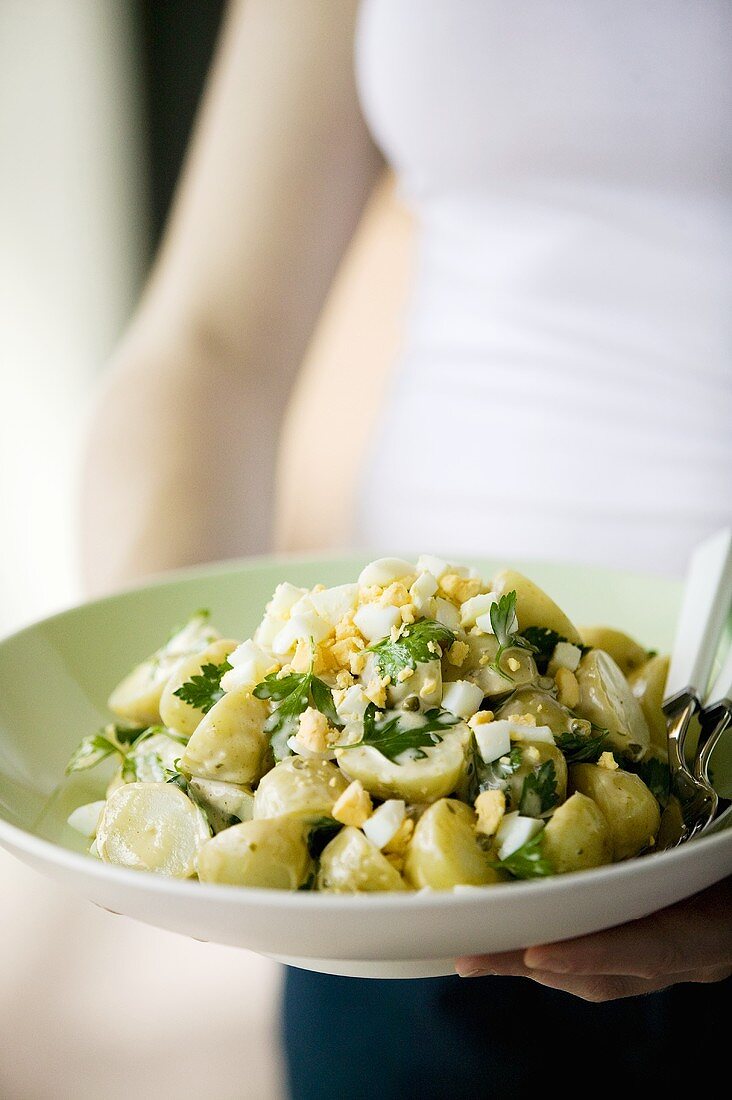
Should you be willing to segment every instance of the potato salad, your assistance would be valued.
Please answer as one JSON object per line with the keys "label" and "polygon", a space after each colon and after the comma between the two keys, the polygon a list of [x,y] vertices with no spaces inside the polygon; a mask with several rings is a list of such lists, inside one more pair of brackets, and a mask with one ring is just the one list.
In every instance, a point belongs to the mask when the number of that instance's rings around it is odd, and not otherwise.
{"label": "potato salad", "polygon": [[507,568],[486,581],[474,569],[425,555],[414,561],[386,557],[369,563],[353,583],[307,589],[285,582],[278,585],[254,634],[244,641],[221,636],[201,611],[113,689],[108,703],[115,720],[80,743],[66,770],[73,772],[113,762],[105,799],[76,808],[68,823],[91,840],[91,853],[107,863],[205,883],[346,893],[478,887],[599,867],[653,849],[668,788],[665,723],[661,708],[668,662],[613,628],[577,628],[547,594],[523,575]]}

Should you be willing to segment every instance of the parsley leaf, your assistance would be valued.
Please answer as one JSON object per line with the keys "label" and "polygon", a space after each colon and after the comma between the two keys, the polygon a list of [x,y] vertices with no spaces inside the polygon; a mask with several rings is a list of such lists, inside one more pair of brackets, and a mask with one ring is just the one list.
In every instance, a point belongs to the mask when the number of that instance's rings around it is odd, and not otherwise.
{"label": "parsley leaf", "polygon": [[396,683],[400,672],[407,668],[415,670],[418,662],[424,663],[441,657],[440,647],[449,647],[454,643],[456,636],[451,630],[435,620],[425,618],[405,627],[394,642],[389,637],[369,647],[368,651],[373,652],[381,675],[391,677],[392,683]]}
{"label": "parsley leaf", "polygon": [[[557,644],[569,641],[566,637],[547,627],[531,626],[521,631],[521,635],[529,644],[534,651],[538,671],[542,676],[546,673],[548,665]],[[589,651],[591,647],[576,643],[571,643],[579,649],[583,655]]]}
{"label": "parsley leaf", "polygon": [[604,748],[605,741],[609,735],[609,731],[593,724],[589,735],[581,733],[577,730],[555,734],[555,743],[562,752],[569,763],[576,763],[583,762],[596,763]]}
{"label": "parsley leaf", "polygon": [[379,712],[373,703],[369,703],[364,714],[362,739],[356,745],[369,745],[375,748],[393,763],[402,752],[411,749],[416,750],[415,759],[426,758],[425,748],[434,746],[442,741],[441,733],[457,724],[460,719],[446,711],[434,708],[424,714],[424,720],[421,725],[402,724],[407,716],[403,713],[397,713],[388,718],[383,712]]}
{"label": "parsley leaf", "polygon": [[264,730],[271,735],[270,741],[275,758],[280,761],[288,754],[287,739],[296,732],[298,719],[310,704],[323,713],[331,724],[340,729],[343,725],[336,711],[331,689],[320,679],[313,674],[312,663],[307,673],[290,673],[284,676],[272,672],[255,687],[253,693],[257,698],[274,701],[277,705],[266,720]]}
{"label": "parsley leaf", "polygon": [[200,673],[193,676],[179,687],[173,694],[186,703],[205,714],[223,697],[224,692],[220,685],[223,675],[232,668],[227,659],[220,664],[207,663],[202,665]]}
{"label": "parsley leaf", "polygon": [[327,845],[343,827],[341,823],[330,817],[325,816],[314,821],[310,827],[306,841],[311,858],[318,859]]}
{"label": "parsley leaf", "polygon": [[670,771],[668,763],[656,757],[650,757],[646,760],[636,761],[623,757],[618,761],[622,769],[637,775],[644,782],[661,806],[665,806],[670,796]]}
{"label": "parsley leaf", "polygon": [[142,728],[110,723],[95,733],[83,738],[71,757],[65,769],[67,775],[77,771],[90,769],[116,752],[124,760],[128,751],[145,738],[157,731],[159,727]]}
{"label": "parsley leaf", "polygon": [[548,759],[537,769],[526,776],[523,782],[519,803],[519,811],[522,815],[536,818],[540,817],[554,806],[557,800],[556,770],[553,760]]}
{"label": "parsley leaf", "polygon": [[551,864],[542,854],[541,846],[542,834],[540,833],[505,858],[494,863],[494,868],[508,872],[515,879],[525,879],[548,876],[555,873]]}
{"label": "parsley leaf", "polygon": [[493,632],[498,642],[498,648],[494,658],[490,665],[497,673],[505,679],[511,681],[512,679],[500,666],[500,659],[506,649],[513,648],[520,648],[533,651],[533,645],[517,632],[516,606],[517,596],[516,591],[512,591],[501,596],[499,600],[491,605],[489,613]]}

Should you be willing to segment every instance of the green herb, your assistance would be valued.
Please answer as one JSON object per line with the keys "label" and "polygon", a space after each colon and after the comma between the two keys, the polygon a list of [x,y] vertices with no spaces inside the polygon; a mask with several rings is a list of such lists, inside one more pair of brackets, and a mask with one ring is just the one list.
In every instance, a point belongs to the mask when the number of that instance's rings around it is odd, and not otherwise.
{"label": "green herb", "polygon": [[533,645],[516,631],[516,607],[517,595],[514,590],[501,596],[499,600],[490,606],[489,615],[493,632],[498,642],[498,648],[494,659],[489,666],[505,679],[512,682],[512,678],[500,667],[500,658],[508,648],[519,648],[533,651]]}
{"label": "green herb", "polygon": [[286,741],[296,730],[299,717],[311,704],[323,714],[333,726],[340,729],[343,725],[336,711],[331,690],[325,683],[313,674],[313,662],[306,673],[292,673],[282,676],[272,672],[254,688],[253,694],[258,698],[272,701],[278,704],[267,719],[264,729],[271,735],[272,749],[276,759],[281,761],[288,753]]}
{"label": "green herb", "polygon": [[557,800],[557,793],[556,772],[553,760],[548,759],[538,768],[525,777],[522,788],[519,803],[519,811],[522,815],[536,818],[540,817],[554,806]]}
{"label": "green herb", "polygon": [[584,762],[595,763],[603,751],[606,740],[610,732],[592,724],[588,736],[575,730],[554,735],[557,747],[562,751],[568,763],[575,763]]}
{"label": "green herb", "polygon": [[665,807],[670,795],[670,771],[669,764],[654,756],[642,761],[635,761],[622,757],[618,762],[623,769],[637,775],[650,790],[658,802]]}
{"label": "green herb", "polygon": [[223,697],[224,692],[221,686],[221,680],[224,674],[232,668],[227,659],[220,664],[207,663],[201,666],[200,673],[194,675],[180,686],[173,694],[189,705],[205,714]]}
{"label": "green herb", "polygon": [[[531,626],[521,631],[521,635],[534,651],[535,659],[539,673],[544,675],[557,644],[570,641],[566,637],[547,627]],[[581,651],[582,655],[589,651],[591,647],[571,642]]]}
{"label": "green herb", "polygon": [[515,879],[527,879],[537,877],[545,877],[555,873],[551,864],[542,854],[541,846],[542,834],[540,833],[534,837],[504,859],[493,863],[494,868],[508,872]]}
{"label": "green herb", "polygon": [[327,845],[338,833],[343,827],[341,823],[330,817],[324,816],[313,823],[308,831],[307,844],[311,858],[318,859]]}
{"label": "green herb", "polygon": [[475,765],[481,791],[489,789],[504,788],[508,780],[521,766],[523,753],[521,747],[516,745],[507,754],[488,764],[483,761],[479,751],[475,747]]}
{"label": "green herb", "polygon": [[397,683],[400,672],[407,668],[415,670],[418,662],[425,663],[442,657],[440,647],[449,647],[454,643],[456,635],[439,622],[425,618],[405,627],[394,642],[389,637],[369,647],[369,652],[374,652],[381,676],[390,676],[392,683]]}
{"label": "green herb", "polygon": [[415,759],[427,757],[424,748],[431,747],[441,742],[444,731],[456,725],[461,720],[446,711],[434,708],[424,713],[424,722],[416,726],[412,724],[402,725],[406,716],[400,713],[388,717],[382,712],[378,711],[373,703],[369,703],[364,714],[362,739],[355,744],[372,746],[393,762],[402,753],[408,750],[415,750]]}
{"label": "green herb", "polygon": [[113,754],[118,754],[123,760],[128,752],[142,740],[163,727],[133,727],[126,725],[110,723],[95,733],[83,738],[66,766],[66,774],[91,768]]}

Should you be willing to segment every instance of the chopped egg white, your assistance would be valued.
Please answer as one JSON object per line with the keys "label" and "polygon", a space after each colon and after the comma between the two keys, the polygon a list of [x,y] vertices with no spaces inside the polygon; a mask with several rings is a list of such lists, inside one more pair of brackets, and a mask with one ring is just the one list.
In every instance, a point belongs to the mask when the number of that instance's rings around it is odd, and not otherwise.
{"label": "chopped egg white", "polygon": [[499,720],[485,723],[470,723],[480,755],[485,763],[491,763],[510,752],[511,748],[510,728],[512,724],[506,721]]}
{"label": "chopped egg white", "polygon": [[498,858],[503,860],[536,836],[544,827],[544,823],[536,818],[522,816],[517,810],[505,815],[502,819],[496,834]]}
{"label": "chopped egg white", "polygon": [[506,720],[510,730],[510,737],[512,741],[521,742],[525,741],[536,742],[540,742],[555,745],[555,740],[553,732],[549,726],[536,726],[518,722],[514,722],[510,720]]}
{"label": "chopped egg white", "polygon": [[277,586],[267,607],[267,613],[273,617],[284,619],[288,617],[293,606],[303,597],[307,594],[307,589],[298,587],[288,582],[283,582]]}
{"label": "chopped egg white", "polygon": [[419,573],[425,572],[430,573],[438,580],[447,573],[454,570],[450,563],[436,556],[426,554],[420,556],[417,561],[416,566]]}
{"label": "chopped egg white", "polygon": [[477,617],[485,614],[489,615],[491,606],[498,601],[497,594],[492,593],[487,593],[479,594],[465,601],[460,608],[460,615],[461,625],[466,629],[476,624]]}
{"label": "chopped egg white", "polygon": [[90,838],[95,838],[100,818],[106,804],[105,800],[99,800],[80,806],[71,813],[67,820],[68,825],[83,836]]}
{"label": "chopped egg white", "polygon": [[[476,618],[475,624],[478,629],[484,633],[489,634],[494,634],[494,632],[490,617],[490,608],[487,612],[479,614]],[[508,634],[516,633],[519,629],[519,625],[515,611],[512,620],[508,627]]]}
{"label": "chopped egg white", "polygon": [[232,668],[224,674],[221,680],[221,688],[227,692],[245,687],[256,686],[276,665],[271,656],[267,653],[253,640],[249,639],[241,644],[229,655],[227,659]]}
{"label": "chopped egg white", "polygon": [[311,602],[318,615],[334,627],[356,607],[358,595],[358,584],[345,584],[325,589],[311,594]]}
{"label": "chopped egg white", "polygon": [[438,589],[438,583],[435,577],[432,573],[425,571],[420,574],[409,590],[413,605],[418,614],[425,615],[428,608],[431,597],[434,596]]}
{"label": "chopped egg white", "polygon": [[475,684],[465,680],[458,680],[446,685],[444,691],[442,699],[442,708],[457,716],[467,720],[477,712],[483,700],[483,690]]}
{"label": "chopped egg white", "polygon": [[434,618],[441,624],[454,632],[460,630],[460,613],[454,604],[442,597],[435,597],[435,605]]}
{"label": "chopped egg white", "polygon": [[413,563],[397,558],[381,558],[373,561],[364,568],[359,577],[359,584],[364,587],[368,587],[376,585],[384,587],[403,578],[415,576],[417,571]]}
{"label": "chopped egg white", "polygon": [[331,632],[331,627],[313,611],[309,613],[291,617],[276,635],[272,643],[272,650],[277,656],[285,655],[295,648],[298,641],[312,639],[315,645],[324,640]]}
{"label": "chopped egg white", "polygon": [[581,659],[582,653],[581,649],[576,645],[566,642],[559,642],[555,647],[551,660],[549,668],[550,674],[553,675],[555,670],[559,668],[565,668],[572,672],[576,671]]}
{"label": "chopped egg white", "polygon": [[336,705],[336,710],[339,718],[346,721],[362,718],[369,703],[369,701],[360,685],[353,685],[345,691],[340,701]]}
{"label": "chopped egg white", "polygon": [[364,823],[362,827],[364,834],[377,848],[384,848],[395,835],[404,821],[406,810],[405,801],[392,799],[384,802]]}
{"label": "chopped egg white", "polygon": [[354,623],[363,636],[370,642],[376,642],[388,636],[392,628],[401,625],[401,615],[399,609],[393,606],[382,606],[375,604],[365,604],[359,608],[354,617]]}

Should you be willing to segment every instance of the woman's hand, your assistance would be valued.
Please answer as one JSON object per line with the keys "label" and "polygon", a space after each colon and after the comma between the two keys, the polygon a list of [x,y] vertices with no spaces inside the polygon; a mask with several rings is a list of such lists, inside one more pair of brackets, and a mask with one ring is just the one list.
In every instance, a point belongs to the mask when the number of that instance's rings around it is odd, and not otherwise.
{"label": "woman's hand", "polygon": [[463,957],[456,961],[456,971],[463,977],[494,975],[525,976],[545,986],[566,991],[590,1002],[601,1002],[658,991],[678,983],[709,983],[723,980],[732,974],[732,879],[728,879],[691,898],[636,921],[572,940],[532,947],[525,950],[488,955]]}

